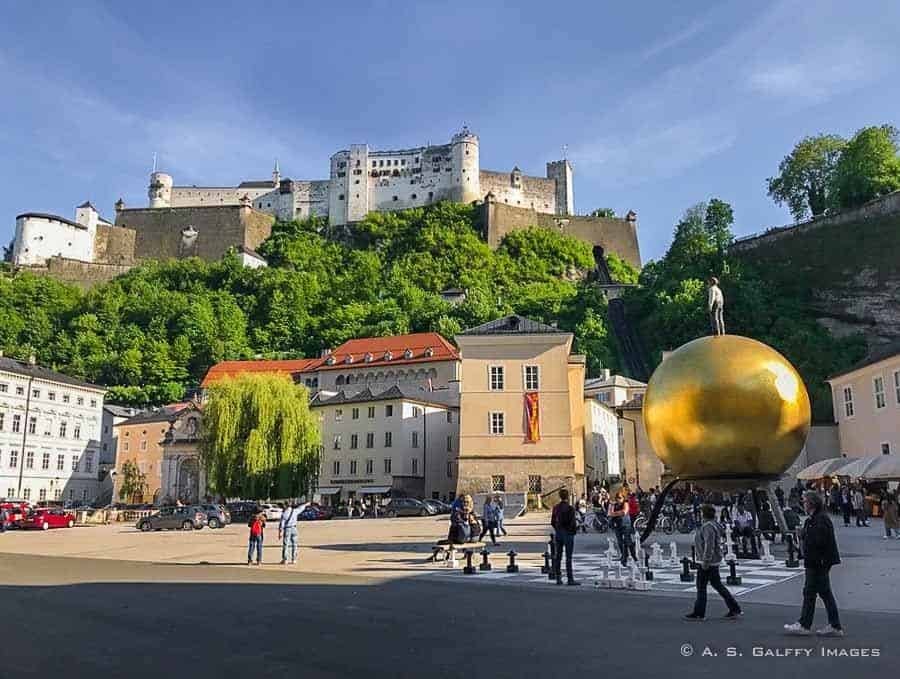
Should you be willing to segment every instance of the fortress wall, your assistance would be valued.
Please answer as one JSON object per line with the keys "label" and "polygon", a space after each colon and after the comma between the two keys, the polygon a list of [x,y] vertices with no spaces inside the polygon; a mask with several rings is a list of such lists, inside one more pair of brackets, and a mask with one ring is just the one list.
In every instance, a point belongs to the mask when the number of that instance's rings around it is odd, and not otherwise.
{"label": "fortress wall", "polygon": [[272,191],[271,187],[254,188],[228,187],[194,187],[176,186],[171,189],[171,207],[211,206],[230,205],[238,205],[241,198],[246,195],[252,200]]}
{"label": "fortress wall", "polygon": [[512,186],[511,173],[480,170],[480,186],[482,198],[490,192],[494,194],[496,202],[522,208],[529,208],[543,213],[556,214],[556,182],[552,179],[522,175],[521,188]]}
{"label": "fortress wall", "polygon": [[[131,228],[136,232],[135,243],[135,259],[177,259],[194,256],[210,261],[218,260],[232,247],[243,245],[254,249],[270,234],[274,216],[246,207],[234,206],[212,207],[156,208],[123,209],[119,212],[116,219],[116,226]],[[189,226],[196,230],[196,237],[186,239],[182,232]]]}
{"label": "fortress wall", "polygon": [[[328,199],[330,182],[326,180],[315,180],[311,181],[298,181],[292,182],[292,190],[291,195],[293,206],[293,218],[305,218],[313,216],[324,217],[328,216]],[[279,214],[279,218],[284,218]]]}
{"label": "fortress wall", "polygon": [[22,271],[27,271],[36,275],[44,276],[75,285],[83,289],[89,289],[98,284],[106,282],[128,271],[132,265],[113,265],[84,262],[60,257],[52,257],[46,261],[46,266],[38,267],[21,267]]}
{"label": "fortress wall", "polygon": [[102,225],[97,226],[94,242],[94,263],[101,264],[124,265],[131,265],[134,261],[135,233],[134,229]]}
{"label": "fortress wall", "polygon": [[541,213],[527,208],[521,208],[495,202],[488,202],[479,206],[479,220],[488,243],[492,248],[496,248],[504,236],[509,232],[534,226],[549,228],[601,247],[608,253],[612,252],[635,267],[641,267],[641,262],[637,232],[637,223],[623,219],[614,219],[584,216],[559,216]]}

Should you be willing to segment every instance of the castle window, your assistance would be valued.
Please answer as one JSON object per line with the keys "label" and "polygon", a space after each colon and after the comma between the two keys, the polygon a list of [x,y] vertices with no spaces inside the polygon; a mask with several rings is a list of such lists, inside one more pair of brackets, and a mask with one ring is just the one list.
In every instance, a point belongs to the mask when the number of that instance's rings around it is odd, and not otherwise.
{"label": "castle window", "polygon": [[266,206],[268,208],[272,207],[271,206],[271,203],[267,203]]}
{"label": "castle window", "polygon": [[355,179],[355,184],[357,184],[357,186],[360,182],[361,181],[357,179],[356,181]]}
{"label": "castle window", "polygon": [[417,199],[417,194],[413,193],[411,196],[412,201]]}
{"label": "castle window", "polygon": [[385,161],[381,160],[379,162],[379,167],[383,167],[384,166],[384,162]]}
{"label": "castle window", "polygon": [[392,198],[393,201],[398,201],[398,196],[394,195]]}
{"label": "castle window", "polygon": [[339,194],[338,199],[339,200],[343,201],[345,199],[345,195],[343,194]]}
{"label": "castle window", "polygon": [[356,167],[359,167],[360,165],[360,160],[357,159],[356,162]]}
{"label": "castle window", "polygon": [[433,197],[433,192],[429,192],[428,194],[428,198],[430,201]]}
{"label": "castle window", "polygon": [[416,157],[415,157],[414,161],[417,165],[418,164],[420,160],[418,156]]}
{"label": "castle window", "polygon": [[404,166],[406,165],[406,161],[405,159],[401,159],[401,165]]}
{"label": "castle window", "polygon": [[396,159],[395,158],[393,162],[394,166],[397,166],[399,163],[400,162]]}

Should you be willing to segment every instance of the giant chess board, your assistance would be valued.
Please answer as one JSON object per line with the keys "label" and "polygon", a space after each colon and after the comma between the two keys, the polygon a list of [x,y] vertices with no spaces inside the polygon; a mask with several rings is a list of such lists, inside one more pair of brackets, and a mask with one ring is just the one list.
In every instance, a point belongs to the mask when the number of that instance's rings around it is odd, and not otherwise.
{"label": "giant chess board", "polygon": [[[555,581],[540,572],[543,560],[530,556],[518,559],[519,573],[506,573],[507,557],[501,552],[491,554],[492,571],[478,570],[477,565],[481,563],[481,556],[476,554],[472,564],[476,567],[476,575],[465,575],[462,570],[464,563],[460,558],[457,568],[453,568],[450,561],[431,564],[434,568],[434,575],[470,582],[492,583],[503,582],[510,584],[537,586],[555,586]],[[740,596],[762,588],[792,579],[804,573],[803,568],[787,568],[782,559],[772,563],[754,559],[739,559],[736,563],[736,573],[741,579],[741,585],[726,585],[735,596]],[[627,568],[609,567],[606,553],[575,553],[573,557],[573,576],[584,586],[593,586],[598,588],[633,589],[624,582],[633,571]],[[679,592],[692,593],[696,591],[695,582],[681,582],[682,565],[668,562],[653,569],[653,580],[649,592]],[[728,565],[723,563],[719,569],[724,584],[729,573]],[[610,580],[621,576],[622,585],[610,587]]]}

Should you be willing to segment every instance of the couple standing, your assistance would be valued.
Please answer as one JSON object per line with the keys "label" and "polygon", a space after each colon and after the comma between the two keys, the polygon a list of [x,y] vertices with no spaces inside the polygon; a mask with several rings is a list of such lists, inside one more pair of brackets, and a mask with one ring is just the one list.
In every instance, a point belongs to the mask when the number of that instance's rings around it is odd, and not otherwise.
{"label": "couple standing", "polygon": [[[279,522],[278,533],[278,538],[282,543],[282,556],[280,564],[296,564],[298,545],[298,522],[300,513],[299,504],[296,500],[291,503],[291,506],[283,511]],[[265,513],[260,511],[253,515],[248,523],[250,529],[247,561],[248,565],[252,565],[254,553],[256,557],[256,565],[261,565],[262,559],[262,550],[264,538],[264,529],[266,521]]]}

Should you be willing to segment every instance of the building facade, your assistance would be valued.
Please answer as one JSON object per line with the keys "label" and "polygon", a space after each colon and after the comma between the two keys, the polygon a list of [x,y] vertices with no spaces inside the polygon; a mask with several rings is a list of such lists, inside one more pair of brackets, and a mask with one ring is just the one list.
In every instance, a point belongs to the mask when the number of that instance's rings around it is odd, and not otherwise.
{"label": "building facade", "polygon": [[199,449],[201,421],[201,411],[192,405],[179,411],[170,423],[169,428],[162,440],[161,481],[161,503],[170,504],[180,501],[185,504],[193,504],[204,500],[207,495],[206,470],[201,463]]}
{"label": "building facade", "polygon": [[322,391],[310,406],[319,418],[323,448],[317,492],[326,503],[336,504],[340,501],[392,494],[440,498],[452,497],[455,490],[455,469],[453,461],[458,450],[459,419],[456,394],[448,389],[433,392],[406,390],[396,386],[374,393],[367,388],[357,392],[341,391],[331,396]]}
{"label": "building facade", "polygon": [[841,454],[850,457],[870,456],[884,454],[897,454],[900,450],[900,344],[894,343],[874,351],[865,359],[848,371],[831,377],[828,382],[832,390],[834,417],[838,430]]}
{"label": "building facade", "polygon": [[664,464],[656,455],[648,438],[643,419],[643,395],[639,395],[631,400],[616,407],[616,411],[619,417],[620,443],[622,461],[621,480],[631,487],[640,487],[645,490],[659,486],[667,470]]}
{"label": "building facade", "polygon": [[460,395],[460,443],[457,474],[457,493],[483,494],[489,492],[529,493],[536,494],[547,493],[563,487],[573,492],[584,487],[584,357],[571,354],[572,334],[517,316],[509,316],[467,330],[456,336],[461,358]]}
{"label": "building facade", "polygon": [[95,502],[99,493],[99,472],[104,389],[39,366],[33,360],[23,362],[0,356],[0,494],[32,501],[70,501]]}
{"label": "building facade", "polygon": [[594,398],[585,397],[585,434],[584,441],[585,473],[590,487],[595,482],[617,482],[621,477],[623,462],[621,454],[618,418],[615,409]]}
{"label": "building facade", "polygon": [[646,392],[647,383],[620,375],[613,374],[607,369],[603,369],[601,377],[586,379],[585,384],[585,397],[594,399],[609,407],[614,407],[631,400]]}
{"label": "building facade", "polygon": [[548,162],[545,177],[525,175],[517,166],[508,172],[481,170],[478,137],[465,127],[446,144],[422,146],[396,150],[375,150],[364,144],[354,144],[332,155],[328,179],[301,180],[283,179],[276,164],[271,181],[247,181],[231,187],[176,186],[171,175],[161,172],[152,173],[148,192],[150,208],[177,208],[216,205],[234,205],[248,199],[254,209],[271,214],[282,220],[312,217],[327,217],[331,225],[340,225],[362,220],[368,213],[391,211],[426,206],[441,201],[468,203],[480,200],[490,193],[496,201],[546,214],[569,215],[574,213],[572,168],[567,160]]}
{"label": "building facade", "polygon": [[[119,439],[113,492],[114,502],[122,501],[130,503],[159,503],[163,497],[163,458],[165,437],[172,424],[178,420],[181,412],[186,409],[196,407],[191,403],[178,403],[141,413],[118,424],[115,428]],[[133,462],[144,476],[145,484],[144,490],[129,497],[123,497],[120,493],[123,481],[123,468],[126,462]]]}
{"label": "building facade", "polygon": [[59,257],[86,262],[94,262],[98,256],[96,245],[99,227],[112,228],[113,224],[102,218],[90,202],[86,202],[76,208],[74,221],[55,215],[40,213],[26,213],[17,215],[12,256],[13,263],[18,266],[45,266],[50,258]]}
{"label": "building facade", "polygon": [[115,426],[136,415],[140,412],[138,409],[107,404],[103,408],[103,414],[101,436],[100,466],[103,470],[114,469],[118,447],[118,431]]}

